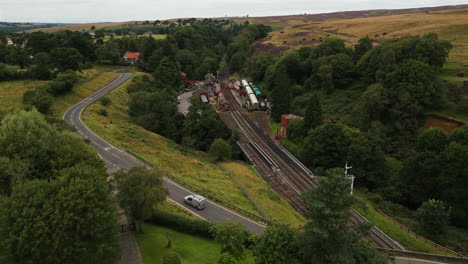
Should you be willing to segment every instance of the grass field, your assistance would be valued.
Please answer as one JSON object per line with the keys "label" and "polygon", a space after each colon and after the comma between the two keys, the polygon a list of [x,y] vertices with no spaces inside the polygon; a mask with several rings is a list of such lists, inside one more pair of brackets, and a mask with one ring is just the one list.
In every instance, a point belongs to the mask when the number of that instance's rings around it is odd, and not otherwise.
{"label": "grass field", "polygon": [[[71,93],[56,98],[53,104],[51,111],[53,113],[61,113],[83,98],[92,94],[95,86],[100,87],[101,84],[108,82],[109,74],[107,73],[102,76],[97,77],[100,73],[112,69],[112,67],[96,67],[98,68],[86,69],[80,74],[81,82],[76,85]],[[20,80],[18,81],[4,81],[0,82],[0,110],[7,111],[12,111],[24,108],[22,101],[22,97],[25,92],[43,86],[50,81],[26,80]],[[94,80],[90,83],[86,81],[93,79]]]}
{"label": "grass field", "polygon": [[[112,104],[106,107],[109,116],[103,116],[96,113],[104,107],[97,102],[86,109],[82,119],[89,128],[119,148],[132,150],[159,167],[168,171],[172,174],[203,190],[245,209],[260,215],[253,204],[223,169],[216,164],[212,163],[204,152],[192,151],[187,153],[182,151],[180,146],[172,141],[144,129],[132,123],[127,113],[127,105],[128,95],[125,88],[130,84],[130,81],[110,93],[106,96],[112,100]],[[278,196],[271,193],[267,184],[255,174],[248,165],[233,162],[226,165],[233,170],[233,172],[247,187],[251,187],[250,192],[254,194],[264,208],[273,218],[297,227],[304,220]],[[251,179],[257,184],[253,185],[246,180]]]}
{"label": "grass field", "polygon": [[24,108],[24,106],[22,103],[22,98],[25,91],[36,89],[34,88],[39,87],[45,85],[48,81],[24,80],[18,81],[6,81],[0,82],[0,110],[7,111],[11,111],[18,110]]}
{"label": "grass field", "polygon": [[80,83],[74,87],[72,91],[64,95],[60,96],[55,99],[50,111],[52,113],[56,113],[60,116],[68,109],[78,102],[91,95],[99,89],[109,83],[116,78],[119,74],[110,72],[101,72],[101,69],[93,69],[86,72],[84,77],[85,81]]}
{"label": "grass field", "polygon": [[305,222],[305,218],[297,212],[287,203],[283,200],[277,192],[270,188],[252,167],[242,163],[236,162],[224,162],[220,164],[230,171],[239,181],[243,185],[248,189],[250,194],[254,197],[257,202],[270,218],[275,221],[291,224],[294,227],[301,227]]}
{"label": "grass field", "polygon": [[[165,255],[171,252],[175,252],[179,257],[182,263],[187,264],[216,263],[220,254],[221,246],[212,240],[179,232],[165,227],[148,224],[144,225],[145,234],[137,233],[137,241],[145,264],[158,264],[162,263],[161,258]],[[237,262],[240,264],[254,264],[254,259],[250,250],[247,250],[245,256],[246,256],[245,260]],[[167,239],[165,233],[168,233],[172,241],[172,248],[167,248]]]}

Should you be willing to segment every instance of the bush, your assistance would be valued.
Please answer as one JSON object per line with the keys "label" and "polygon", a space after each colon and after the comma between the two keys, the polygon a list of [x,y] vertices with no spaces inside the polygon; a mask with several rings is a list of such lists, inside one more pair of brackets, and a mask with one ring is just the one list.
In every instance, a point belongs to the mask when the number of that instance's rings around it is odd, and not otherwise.
{"label": "bush", "polygon": [[39,112],[43,113],[47,113],[49,110],[53,102],[53,98],[51,94],[47,92],[42,89],[43,90],[34,90],[26,91],[23,95],[23,104],[31,106],[34,106]]}
{"label": "bush", "polygon": [[102,97],[99,101],[103,106],[107,106],[111,104],[112,102],[110,98],[106,97]]}
{"label": "bush", "polygon": [[58,76],[55,80],[48,84],[45,89],[49,92],[54,95],[59,95],[68,92],[72,90],[74,85],[78,81],[78,77],[76,73],[72,71],[66,71]]}
{"label": "bush", "polygon": [[181,262],[177,254],[173,252],[171,252],[169,253],[163,257],[162,258],[162,263],[165,264],[181,264]]}
{"label": "bush", "polygon": [[216,225],[213,223],[208,221],[202,220],[195,220],[182,216],[161,211],[156,211],[156,213],[149,219],[146,221],[151,223],[168,227],[178,231],[190,234],[197,235],[209,238],[214,238],[210,232],[211,227]]}
{"label": "bush", "polygon": [[236,263],[236,259],[228,252],[225,252],[221,254],[217,262],[217,264],[234,264]]}
{"label": "bush", "polygon": [[98,114],[104,116],[108,116],[108,113],[106,109],[100,109],[98,112]]}
{"label": "bush", "polygon": [[211,145],[209,149],[209,153],[213,160],[216,161],[228,160],[232,158],[232,153],[231,146],[224,140],[220,138],[217,138]]}

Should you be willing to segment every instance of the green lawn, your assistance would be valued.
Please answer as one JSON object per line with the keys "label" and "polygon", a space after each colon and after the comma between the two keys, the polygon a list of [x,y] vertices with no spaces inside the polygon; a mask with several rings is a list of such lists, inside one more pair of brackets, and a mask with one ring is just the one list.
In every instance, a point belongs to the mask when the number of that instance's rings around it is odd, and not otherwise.
{"label": "green lawn", "polygon": [[[175,252],[180,258],[182,263],[187,264],[198,264],[205,263],[210,264],[216,262],[220,254],[220,245],[212,240],[179,232],[165,227],[149,224],[144,224],[144,234],[137,233],[136,238],[145,264],[158,264],[162,263],[161,258],[170,252]],[[252,264],[255,262],[251,251],[247,251],[245,260],[238,262],[240,264]],[[172,248],[167,248],[167,239],[165,233],[168,233],[172,241]]]}

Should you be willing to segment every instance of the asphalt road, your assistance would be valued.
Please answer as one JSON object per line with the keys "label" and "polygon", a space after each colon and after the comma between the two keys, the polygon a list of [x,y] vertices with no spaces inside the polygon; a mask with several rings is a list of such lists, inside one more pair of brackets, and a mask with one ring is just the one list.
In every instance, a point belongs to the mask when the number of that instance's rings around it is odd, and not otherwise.
{"label": "asphalt road", "polygon": [[[85,108],[103,96],[122,84],[133,75],[129,73],[123,73],[111,83],[102,88],[92,95],[66,111],[63,117],[66,122],[74,126],[77,130],[77,134],[84,138],[89,139],[105,162],[109,171],[113,172],[121,168],[128,169],[134,166],[143,165],[140,161],[127,153],[118,149],[88,129],[85,124],[81,121],[81,115]],[[202,218],[210,220],[217,223],[222,223],[230,219],[242,222],[250,232],[258,234],[263,233],[264,226],[256,222],[246,218],[230,210],[208,201],[206,208],[200,211],[189,206],[183,203],[183,197],[192,193],[191,192],[171,181],[166,179],[165,184],[169,191],[169,198]],[[441,262],[436,262],[412,259],[402,258],[397,257],[395,263],[398,264],[435,264]]]}
{"label": "asphalt road", "polygon": [[[113,172],[122,168],[128,169],[134,166],[143,165],[140,161],[127,153],[118,149],[88,129],[85,124],[81,121],[81,114],[86,107],[94,102],[123,83],[133,75],[129,73],[123,73],[111,83],[97,91],[97,92],[74,106],[65,112],[64,117],[65,122],[74,126],[77,130],[77,134],[85,138],[89,139],[105,162],[109,171]],[[183,203],[183,197],[193,193],[171,181],[166,178],[165,184],[169,191],[169,198],[201,217],[217,223],[222,223],[230,219],[242,222],[250,232],[258,234],[263,232],[264,226],[256,222],[246,218],[230,210],[209,201],[206,208],[202,210],[198,210]]]}

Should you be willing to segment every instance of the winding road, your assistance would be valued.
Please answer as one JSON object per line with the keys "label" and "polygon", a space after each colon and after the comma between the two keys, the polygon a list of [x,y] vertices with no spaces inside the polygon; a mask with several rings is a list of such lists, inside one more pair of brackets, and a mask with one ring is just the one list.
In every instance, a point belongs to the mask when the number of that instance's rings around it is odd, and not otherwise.
{"label": "winding road", "polygon": [[[91,143],[95,146],[98,153],[105,162],[109,172],[114,172],[120,169],[128,169],[134,166],[145,165],[129,154],[115,147],[90,130],[81,120],[81,115],[86,107],[93,103],[103,96],[119,86],[132,77],[132,73],[122,73],[113,81],[82,101],[72,107],[65,112],[63,118],[66,123],[74,126],[77,130],[77,134],[84,138],[89,139]],[[166,178],[165,185],[170,192],[168,196],[170,199],[189,210],[199,217],[210,220],[217,223],[222,223],[230,219],[243,223],[250,232],[257,234],[261,234],[266,226],[249,219],[219,205],[208,201],[207,208],[200,211],[188,206],[183,203],[183,196],[193,193]],[[134,254],[138,254],[133,250],[124,250],[120,263],[136,263]],[[406,259],[397,257],[396,263],[406,264],[407,263],[438,263],[427,261]]]}
{"label": "winding road", "polygon": [[[84,138],[89,139],[91,143],[95,146],[98,153],[106,163],[109,172],[113,172],[122,168],[128,169],[134,166],[139,166],[144,164],[129,154],[115,147],[90,130],[81,120],[81,115],[85,108],[126,81],[131,78],[132,74],[128,73],[122,73],[114,81],[100,89],[94,94],[75,105],[64,113],[63,119],[69,124],[73,125],[77,130],[77,134]],[[165,184],[170,193],[168,197],[177,203],[191,211],[195,214],[203,218],[218,223],[222,223],[231,218],[235,221],[239,221],[243,223],[251,233],[261,234],[265,226],[240,215],[230,210],[208,201],[208,207],[200,211],[184,204],[183,197],[192,193],[192,192],[165,178]]]}

